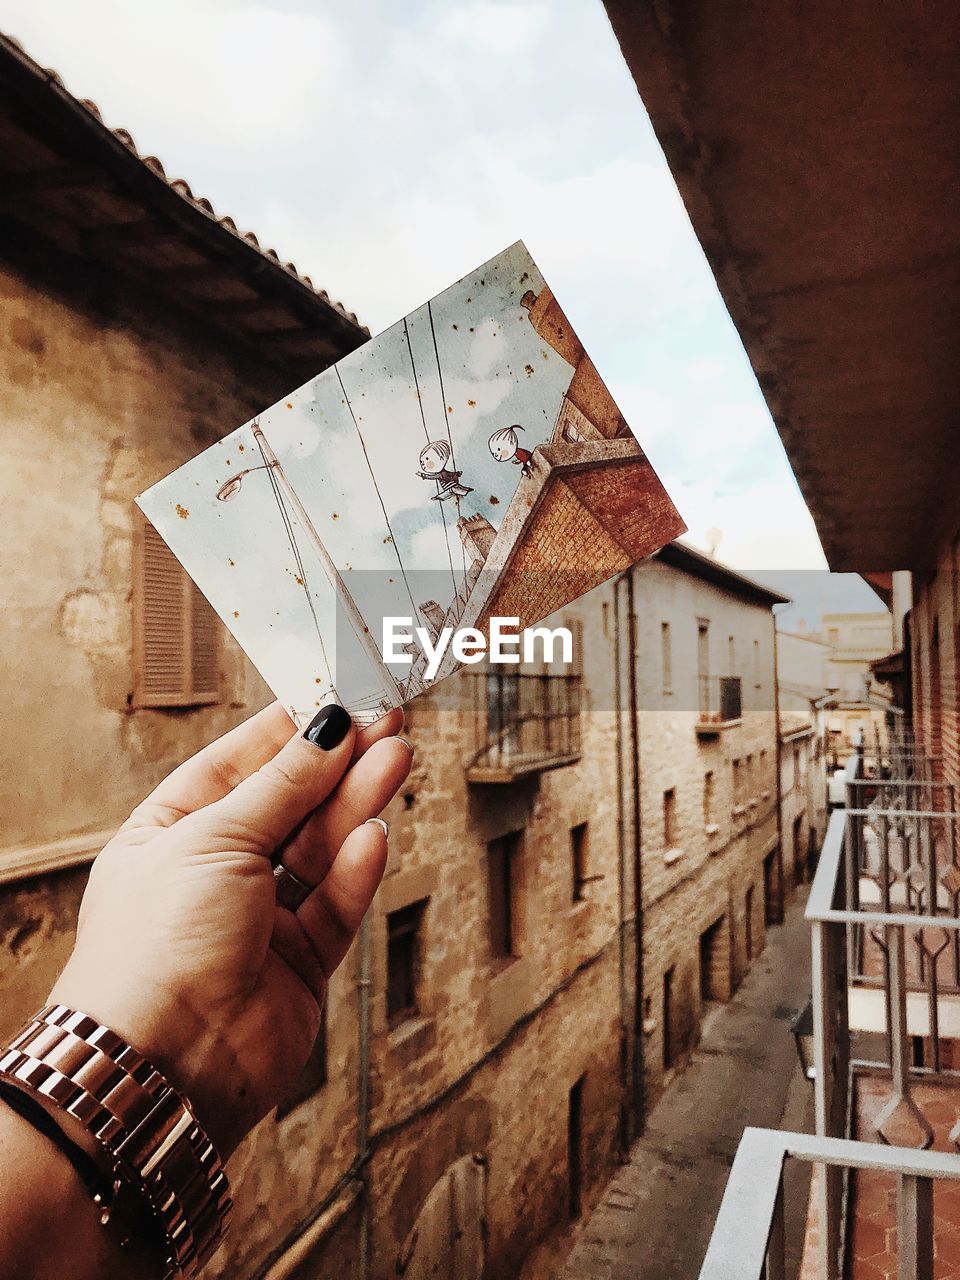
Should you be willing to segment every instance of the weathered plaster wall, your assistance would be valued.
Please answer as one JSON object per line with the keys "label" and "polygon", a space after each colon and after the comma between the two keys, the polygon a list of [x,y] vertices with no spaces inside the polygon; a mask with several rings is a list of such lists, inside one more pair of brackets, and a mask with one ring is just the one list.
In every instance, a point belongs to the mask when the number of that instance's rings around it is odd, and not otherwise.
{"label": "weathered plaster wall", "polygon": [[8,534],[0,647],[5,673],[0,752],[0,868],[4,848],[55,840],[67,834],[101,830],[116,822],[178,760],[236,721],[266,696],[262,685],[226,637],[223,648],[223,701],[219,706],[193,711],[131,711],[131,535],[134,495],[250,413],[264,391],[188,334],[158,331],[147,339],[124,323],[99,321],[65,302],[34,289],[8,270],[0,271],[0,442],[6,461],[0,477],[0,495]]}
{"label": "weathered plaster wall", "polygon": [[0,504],[4,513],[4,608],[0,617],[0,660],[4,674],[0,718],[0,1036],[12,1030],[42,1001],[69,950],[86,871],[80,868],[5,883],[15,868],[55,864],[95,851],[135,803],[177,762],[264,703],[266,689],[227,636],[222,647],[223,702],[200,710],[136,711],[131,710],[131,537],[134,495],[265,401],[272,390],[176,320],[154,324],[149,333],[122,312],[99,319],[86,304],[32,286],[12,268],[0,268],[0,443],[6,463],[0,472]]}

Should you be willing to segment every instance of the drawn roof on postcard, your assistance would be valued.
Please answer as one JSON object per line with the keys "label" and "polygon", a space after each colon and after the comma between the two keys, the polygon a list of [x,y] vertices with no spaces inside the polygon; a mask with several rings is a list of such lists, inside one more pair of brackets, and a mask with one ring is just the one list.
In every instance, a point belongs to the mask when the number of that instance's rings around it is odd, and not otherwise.
{"label": "drawn roof on postcard", "polygon": [[446,627],[485,627],[491,615],[516,617],[530,626],[677,536],[685,526],[551,291],[520,242],[454,285],[141,495],[140,504],[285,706],[301,721],[332,695],[363,721],[424,691],[426,654],[413,644],[405,666],[383,663],[380,636],[384,617],[409,617],[434,639]]}

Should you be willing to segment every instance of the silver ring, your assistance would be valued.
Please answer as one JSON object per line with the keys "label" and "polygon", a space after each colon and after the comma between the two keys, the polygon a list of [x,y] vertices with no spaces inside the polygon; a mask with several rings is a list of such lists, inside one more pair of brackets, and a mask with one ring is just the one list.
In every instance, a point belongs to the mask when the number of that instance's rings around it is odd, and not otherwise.
{"label": "silver ring", "polygon": [[278,905],[295,912],[312,891],[312,887],[305,884],[280,862],[273,866],[273,873],[275,882],[276,900]]}

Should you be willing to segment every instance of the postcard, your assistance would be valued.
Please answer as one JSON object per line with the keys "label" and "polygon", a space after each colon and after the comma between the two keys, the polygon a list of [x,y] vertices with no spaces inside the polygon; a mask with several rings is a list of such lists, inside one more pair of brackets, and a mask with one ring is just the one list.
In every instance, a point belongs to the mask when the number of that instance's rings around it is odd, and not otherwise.
{"label": "postcard", "polygon": [[525,247],[517,243],[165,478],[138,498],[139,505],[298,724],[308,723],[318,707],[336,698],[363,724],[416,696],[459,667],[454,649],[441,642],[470,628],[487,636],[491,618],[518,618],[520,628],[533,625],[682,533],[685,527],[647,458]]}

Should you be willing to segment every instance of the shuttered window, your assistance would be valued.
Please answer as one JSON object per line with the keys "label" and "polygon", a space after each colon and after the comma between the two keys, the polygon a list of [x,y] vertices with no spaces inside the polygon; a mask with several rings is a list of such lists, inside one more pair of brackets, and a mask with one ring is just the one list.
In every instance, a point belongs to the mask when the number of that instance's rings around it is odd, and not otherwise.
{"label": "shuttered window", "polygon": [[135,519],[134,564],[134,704],[143,707],[179,707],[219,702],[219,666],[221,625],[218,618],[152,525],[137,511]]}

